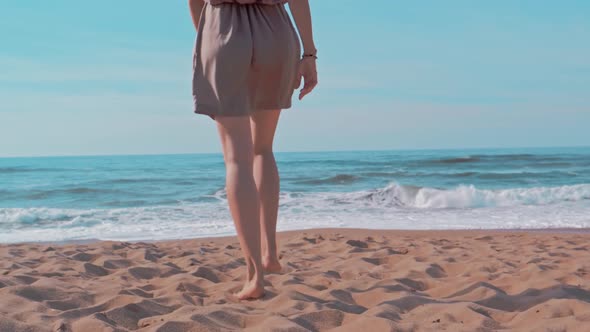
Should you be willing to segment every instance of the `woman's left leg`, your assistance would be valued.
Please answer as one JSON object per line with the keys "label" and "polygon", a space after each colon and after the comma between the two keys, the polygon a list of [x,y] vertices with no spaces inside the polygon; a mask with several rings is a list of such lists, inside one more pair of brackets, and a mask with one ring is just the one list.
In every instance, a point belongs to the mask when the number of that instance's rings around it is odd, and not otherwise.
{"label": "woman's left leg", "polygon": [[277,126],[281,111],[280,109],[272,110],[259,111],[251,113],[251,126],[254,154],[254,176],[258,189],[260,201],[260,215],[261,235],[262,263],[265,273],[276,273],[282,270],[277,249],[276,234],[280,186],[280,179],[273,151],[273,143]]}
{"label": "woman's left leg", "polygon": [[253,175],[253,147],[250,123],[250,118],[246,116],[223,116],[217,115],[215,118],[222,145],[226,172],[226,185],[227,197],[231,214],[234,221],[240,244],[247,266],[247,280],[242,290],[235,294],[239,299],[258,298],[264,296],[264,273],[261,262],[259,210],[260,206],[258,193]]}

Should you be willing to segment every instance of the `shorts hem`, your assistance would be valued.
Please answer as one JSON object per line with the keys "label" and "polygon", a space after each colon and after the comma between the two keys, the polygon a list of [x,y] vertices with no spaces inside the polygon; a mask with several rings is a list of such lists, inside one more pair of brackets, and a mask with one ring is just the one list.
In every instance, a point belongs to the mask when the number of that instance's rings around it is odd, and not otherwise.
{"label": "shorts hem", "polygon": [[209,116],[213,120],[215,120],[215,116],[219,115],[222,116],[230,116],[234,117],[243,116],[248,116],[255,112],[264,111],[280,110],[289,109],[292,107],[292,103],[287,103],[282,105],[276,106],[271,106],[267,105],[263,106],[259,106],[251,109],[251,110],[244,113],[238,113],[240,114],[232,113],[225,114],[219,111],[214,107],[202,105],[196,105],[192,113],[199,115],[205,115]]}

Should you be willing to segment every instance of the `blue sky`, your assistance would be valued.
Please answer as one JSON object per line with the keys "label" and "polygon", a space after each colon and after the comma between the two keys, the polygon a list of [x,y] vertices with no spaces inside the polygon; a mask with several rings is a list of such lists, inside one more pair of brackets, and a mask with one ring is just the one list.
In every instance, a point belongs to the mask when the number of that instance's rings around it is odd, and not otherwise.
{"label": "blue sky", "polygon": [[[293,98],[293,108],[283,111],[275,144],[275,151],[352,150],[590,145],[590,1],[405,1],[311,0],[318,56],[319,85],[314,92],[301,102]],[[205,116],[192,114],[190,88],[192,52],[195,35],[185,1],[137,0],[119,1],[10,1],[2,1],[0,18],[0,156],[220,152],[220,146],[214,122]]]}

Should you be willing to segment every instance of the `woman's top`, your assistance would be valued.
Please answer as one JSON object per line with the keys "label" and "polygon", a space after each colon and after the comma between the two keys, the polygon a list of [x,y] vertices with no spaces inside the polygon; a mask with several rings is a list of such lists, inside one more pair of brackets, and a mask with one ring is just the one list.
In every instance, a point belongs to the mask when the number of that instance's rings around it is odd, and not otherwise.
{"label": "woman's top", "polygon": [[228,3],[247,4],[263,4],[270,5],[286,3],[289,1],[287,0],[203,0],[213,5],[215,5],[223,3]]}

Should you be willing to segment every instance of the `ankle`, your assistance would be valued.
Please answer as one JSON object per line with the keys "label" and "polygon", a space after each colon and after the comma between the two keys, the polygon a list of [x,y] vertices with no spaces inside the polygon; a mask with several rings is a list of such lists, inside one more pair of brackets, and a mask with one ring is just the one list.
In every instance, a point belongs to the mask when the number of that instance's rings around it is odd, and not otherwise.
{"label": "ankle", "polygon": [[266,255],[263,255],[262,258],[262,264],[265,265],[269,264],[270,263],[275,263],[279,262],[279,259],[276,253],[270,253]]}
{"label": "ankle", "polygon": [[263,267],[264,257],[262,257],[256,262],[254,262],[254,259],[250,260],[246,267],[247,272],[248,280],[252,280],[257,278],[257,276],[264,272]]}
{"label": "ankle", "polygon": [[276,256],[277,251],[276,246],[262,245],[261,248],[261,255],[263,258],[266,257]]}
{"label": "ankle", "polygon": [[261,267],[260,271],[256,271],[251,279],[248,280],[247,283],[259,285],[263,285],[264,283],[264,269],[265,268]]}
{"label": "ankle", "polygon": [[268,247],[263,248],[261,254],[262,258],[275,258],[279,256],[277,254],[278,252],[276,248],[277,247],[270,247],[266,246]]}

